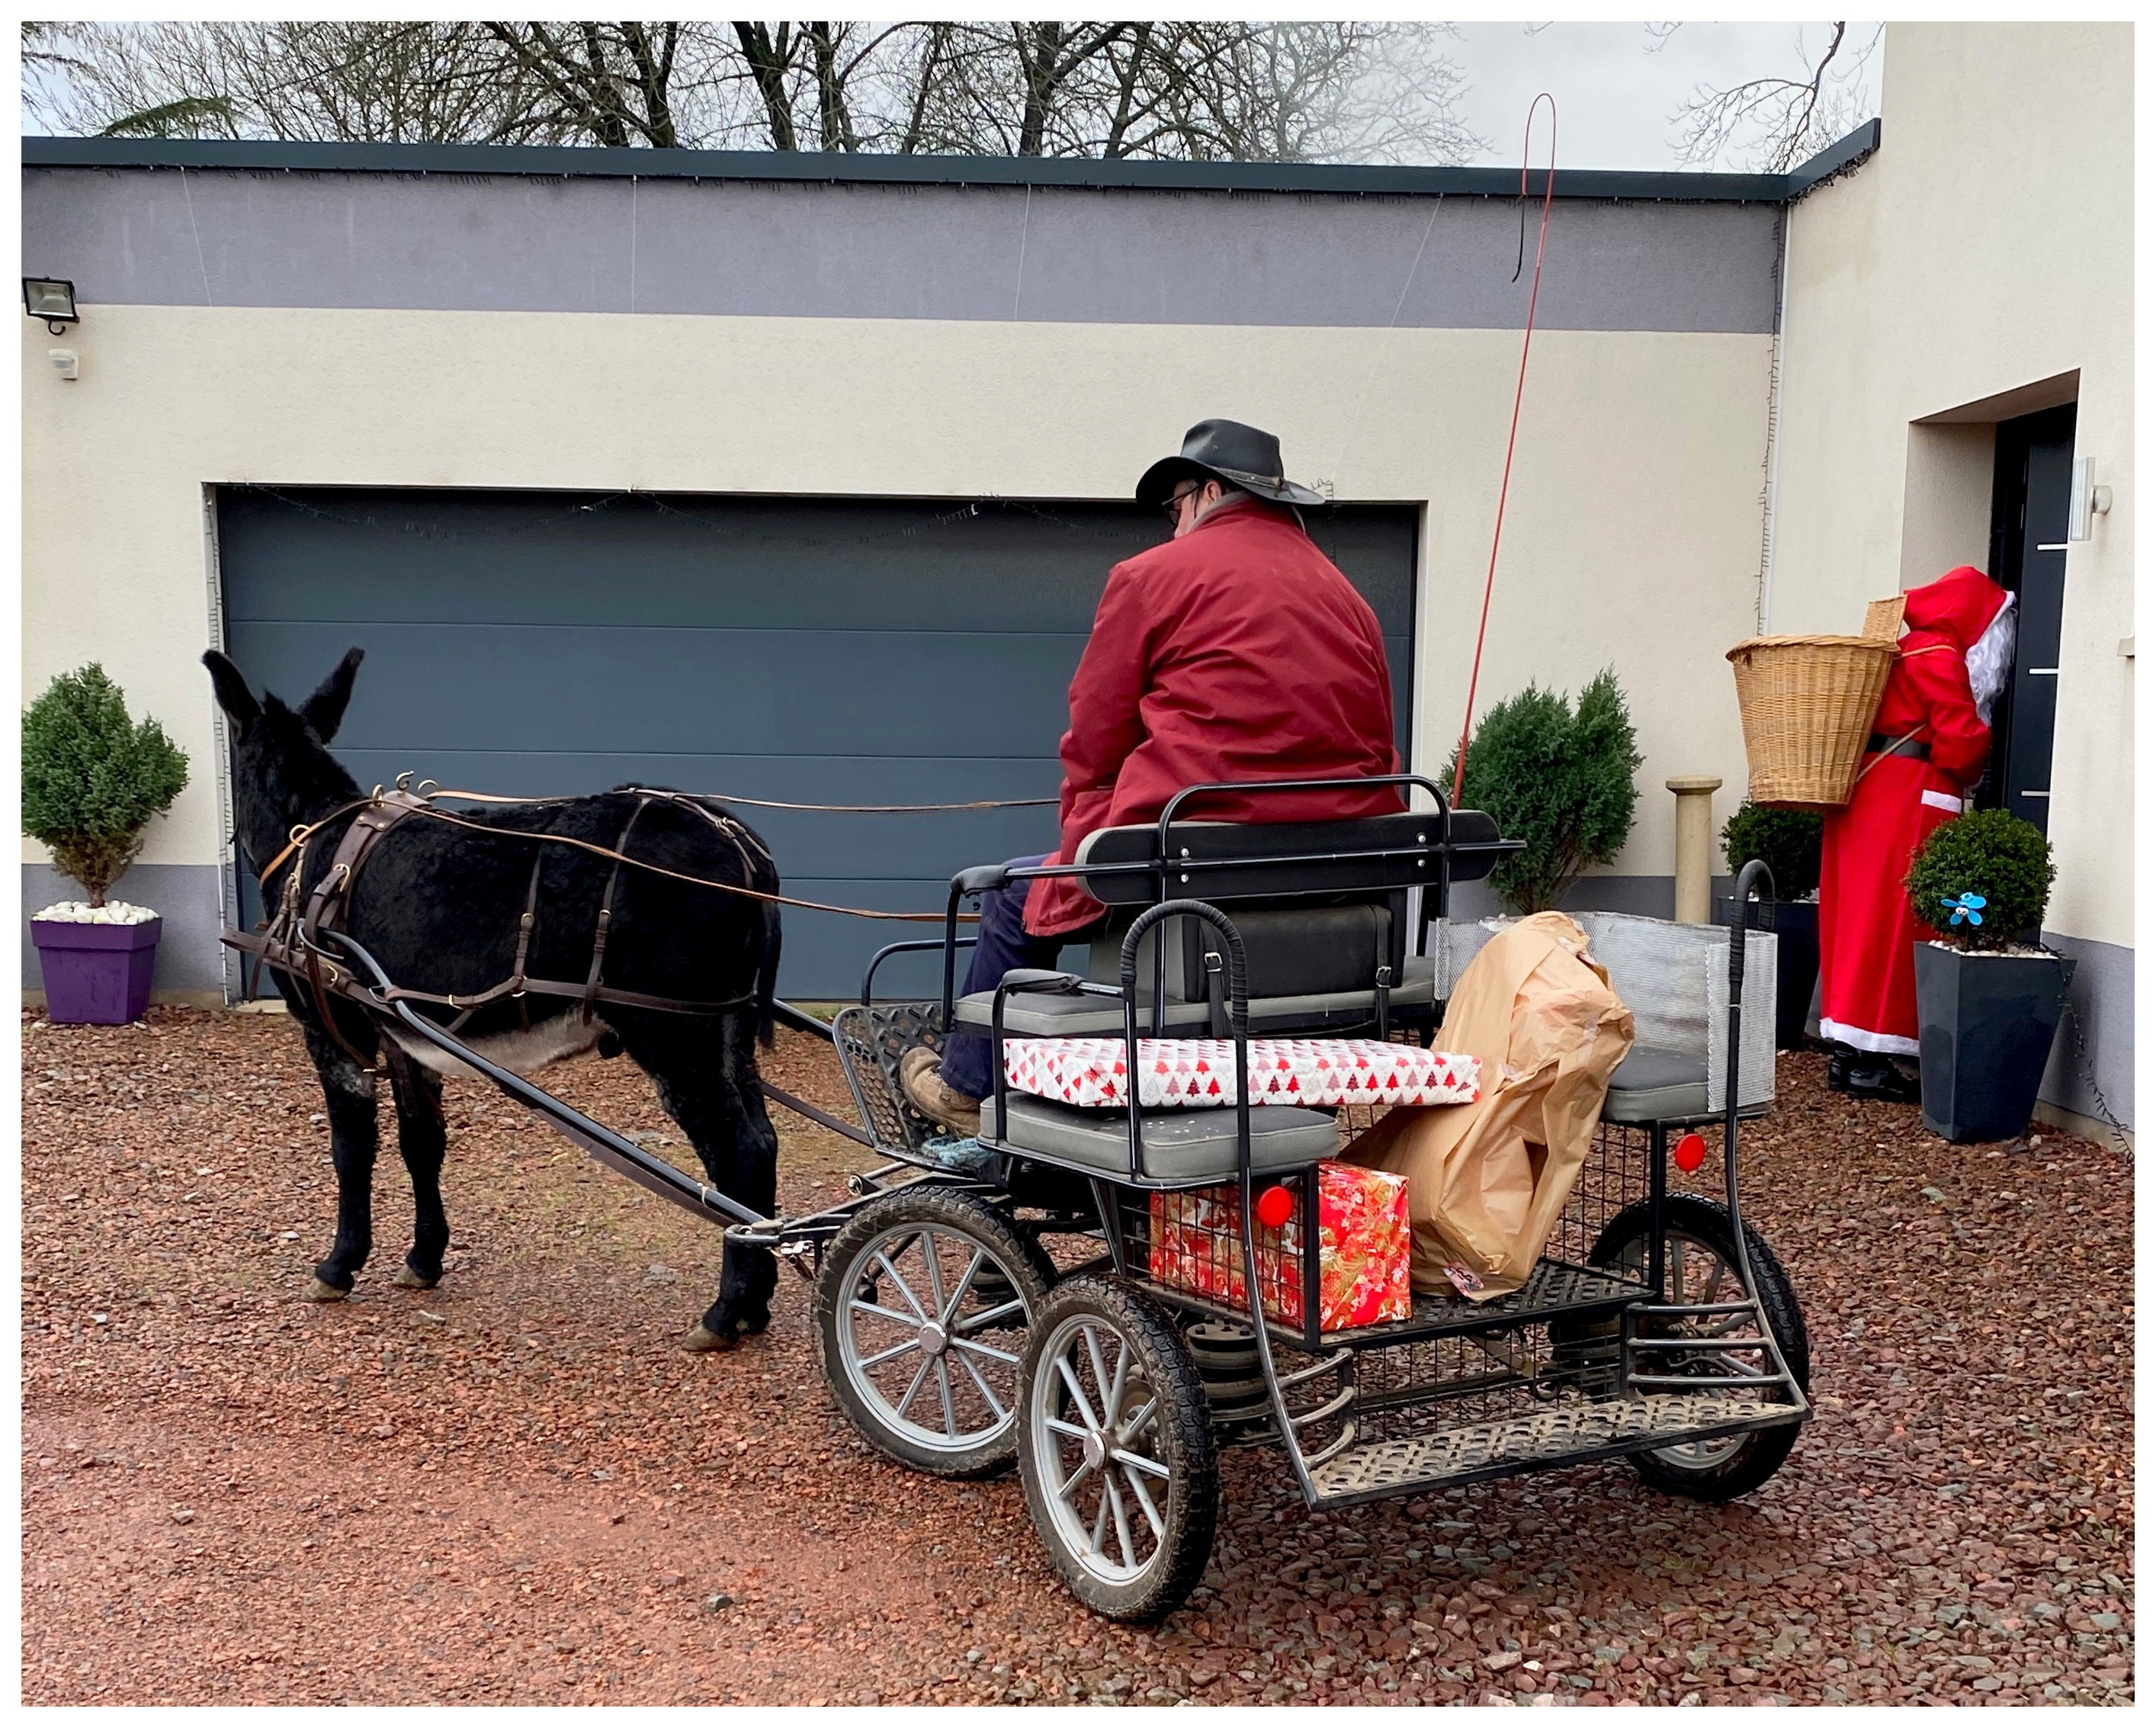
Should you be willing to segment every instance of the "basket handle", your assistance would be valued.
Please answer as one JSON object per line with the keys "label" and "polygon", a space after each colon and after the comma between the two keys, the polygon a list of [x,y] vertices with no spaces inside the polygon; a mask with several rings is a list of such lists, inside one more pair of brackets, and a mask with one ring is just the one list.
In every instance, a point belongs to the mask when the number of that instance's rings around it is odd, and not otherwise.
{"label": "basket handle", "polygon": [[1899,636],[1902,625],[1907,594],[1898,594],[1890,598],[1870,602],[1861,635],[1865,640],[1892,642]]}

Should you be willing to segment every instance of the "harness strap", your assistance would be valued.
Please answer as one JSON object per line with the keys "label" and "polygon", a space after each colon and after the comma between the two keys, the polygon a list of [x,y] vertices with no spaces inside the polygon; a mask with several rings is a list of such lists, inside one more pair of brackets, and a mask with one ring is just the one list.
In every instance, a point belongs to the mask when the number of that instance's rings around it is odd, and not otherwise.
{"label": "harness strap", "polygon": [[605,949],[611,923],[612,903],[619,882],[622,861],[629,861],[624,851],[632,831],[651,800],[648,798],[640,798],[617,841],[613,851],[616,859],[602,892],[590,966],[583,995],[582,1019],[588,1025],[593,1017],[593,1010],[598,999]]}

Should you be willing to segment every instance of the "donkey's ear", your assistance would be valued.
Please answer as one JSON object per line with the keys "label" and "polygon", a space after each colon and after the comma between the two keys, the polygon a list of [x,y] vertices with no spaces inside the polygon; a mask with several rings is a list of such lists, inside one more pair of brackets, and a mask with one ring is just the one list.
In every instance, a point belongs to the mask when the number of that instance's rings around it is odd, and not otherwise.
{"label": "donkey's ear", "polygon": [[316,691],[298,709],[299,717],[325,745],[331,741],[339,728],[351,695],[356,672],[364,656],[364,650],[357,646],[350,649]]}
{"label": "donkey's ear", "polygon": [[213,649],[203,655],[203,663],[210,672],[218,702],[236,728],[243,733],[259,717],[261,708],[242,674],[227,656]]}

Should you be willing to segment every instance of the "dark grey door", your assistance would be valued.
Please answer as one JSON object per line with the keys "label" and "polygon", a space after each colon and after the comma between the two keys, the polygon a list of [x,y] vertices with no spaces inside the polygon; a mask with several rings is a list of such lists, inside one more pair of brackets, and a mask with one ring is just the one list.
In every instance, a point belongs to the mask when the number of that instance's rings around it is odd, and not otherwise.
{"label": "dark grey door", "polygon": [[2016,594],[2017,630],[2014,674],[1993,715],[1993,755],[1979,802],[2009,810],[2047,829],[2067,541],[2076,409],[2070,405],[1999,424],[1995,455],[1993,546],[1994,579]]}
{"label": "dark grey door", "polygon": [[[253,681],[297,700],[355,643],[368,651],[336,751],[364,787],[410,771],[455,788],[519,795],[586,792],[629,782],[803,803],[914,803],[1055,796],[1068,687],[1110,566],[1164,537],[1162,519],[1134,506],[237,487],[219,494],[219,548],[228,651]],[[954,870],[1053,846],[1053,808],[926,815],[843,815],[743,809],[772,846],[792,895],[883,909],[941,910]],[[1403,753],[1409,734],[1417,512],[1409,507],[1344,507],[1312,517],[1312,533],[1369,599],[1386,633]],[[788,910],[782,988],[798,1000],[849,997],[877,945],[926,930]],[[927,981],[926,964],[891,975],[894,988]]]}

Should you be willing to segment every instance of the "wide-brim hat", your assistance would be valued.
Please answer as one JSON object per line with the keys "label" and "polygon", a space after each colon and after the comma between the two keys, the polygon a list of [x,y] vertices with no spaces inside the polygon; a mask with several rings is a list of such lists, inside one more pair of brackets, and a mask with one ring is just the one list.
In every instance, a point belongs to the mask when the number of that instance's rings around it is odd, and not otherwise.
{"label": "wide-brim hat", "polygon": [[1186,477],[1219,480],[1270,502],[1319,507],[1328,502],[1322,494],[1285,478],[1279,440],[1273,434],[1228,419],[1208,419],[1192,427],[1187,434],[1179,455],[1162,459],[1147,469],[1137,485],[1136,497],[1141,505],[1158,506],[1167,502],[1178,481]]}

